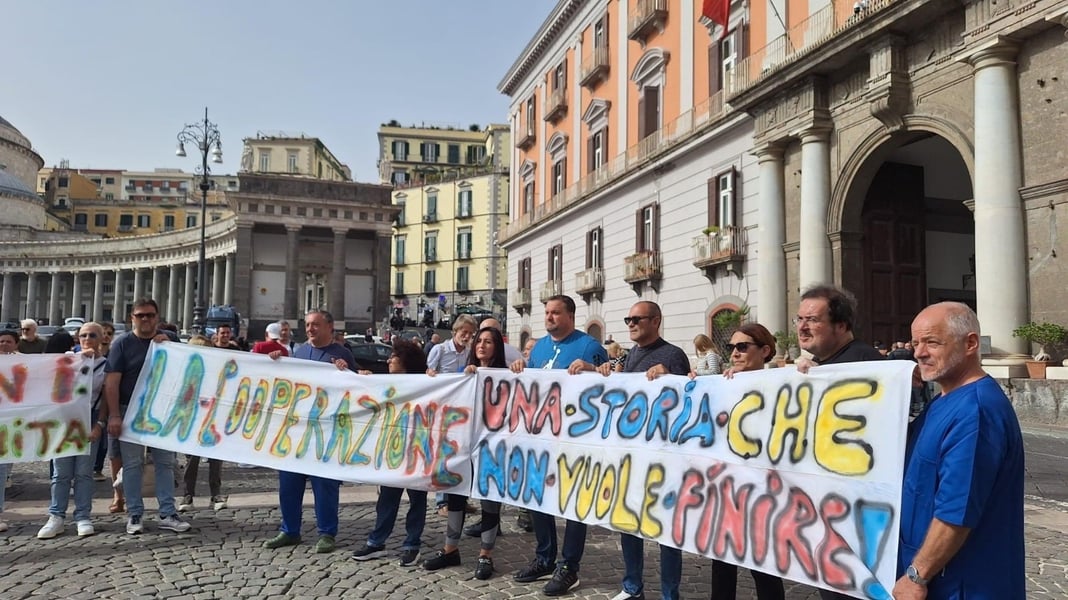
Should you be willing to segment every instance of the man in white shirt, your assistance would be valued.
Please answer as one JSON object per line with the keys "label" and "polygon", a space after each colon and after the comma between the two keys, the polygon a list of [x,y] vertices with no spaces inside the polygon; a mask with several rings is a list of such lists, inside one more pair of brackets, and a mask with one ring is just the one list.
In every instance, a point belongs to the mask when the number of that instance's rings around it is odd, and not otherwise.
{"label": "man in white shirt", "polygon": [[460,373],[466,365],[470,349],[469,344],[477,330],[477,324],[471,315],[462,314],[457,316],[452,328],[453,335],[450,340],[434,346],[427,357],[428,374],[432,375],[440,373]]}

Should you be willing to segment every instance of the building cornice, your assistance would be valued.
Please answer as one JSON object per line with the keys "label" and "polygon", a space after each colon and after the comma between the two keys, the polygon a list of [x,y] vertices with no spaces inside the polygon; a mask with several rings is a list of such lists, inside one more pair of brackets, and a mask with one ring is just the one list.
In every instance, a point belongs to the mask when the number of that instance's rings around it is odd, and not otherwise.
{"label": "building cornice", "polygon": [[498,92],[510,96],[514,93],[519,84],[529,73],[531,69],[551,45],[555,42],[574,16],[577,11],[588,0],[559,0],[556,6],[512,65],[498,85]]}

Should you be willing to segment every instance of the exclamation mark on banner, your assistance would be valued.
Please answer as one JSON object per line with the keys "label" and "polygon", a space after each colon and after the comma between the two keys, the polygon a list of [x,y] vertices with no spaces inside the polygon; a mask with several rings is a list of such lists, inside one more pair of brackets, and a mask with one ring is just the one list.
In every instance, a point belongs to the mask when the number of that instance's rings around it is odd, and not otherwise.
{"label": "exclamation mark on banner", "polygon": [[[861,500],[856,502],[857,528],[861,545],[861,559],[871,572],[874,573],[884,553],[884,549],[893,517],[893,507],[885,503],[872,503]],[[862,588],[866,596],[874,600],[891,600],[891,596],[879,581],[872,578],[865,581]]]}

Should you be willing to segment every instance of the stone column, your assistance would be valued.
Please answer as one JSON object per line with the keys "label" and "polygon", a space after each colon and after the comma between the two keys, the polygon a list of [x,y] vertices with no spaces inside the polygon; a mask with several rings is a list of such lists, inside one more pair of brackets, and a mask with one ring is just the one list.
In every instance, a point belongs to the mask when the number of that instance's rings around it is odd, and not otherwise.
{"label": "stone column", "polygon": [[230,305],[234,304],[233,294],[234,280],[235,254],[231,253],[225,256],[224,286],[223,287],[223,304]]}
{"label": "stone column", "polygon": [[757,287],[759,298],[758,313],[759,321],[771,331],[788,330],[786,262],[783,246],[785,242],[785,194],[783,148],[772,143],[756,149],[754,153],[758,158],[759,168],[759,221],[757,227]]}
{"label": "stone column", "polygon": [[134,279],[134,299],[136,300],[145,297],[144,282],[144,275],[143,270],[139,268],[135,268],[133,271]]}
{"label": "stone column", "polygon": [[286,226],[287,238],[286,265],[284,297],[283,301],[284,313],[283,317],[289,319],[299,319],[302,315],[298,315],[298,291],[300,271],[299,267],[298,246],[300,226]]}
{"label": "stone column", "polygon": [[343,329],[345,318],[344,312],[345,292],[346,252],[346,241],[347,229],[338,228],[333,231],[334,235],[333,242],[333,259],[332,268],[329,280],[329,309],[336,321],[341,323],[336,328]]}
{"label": "stone column", "polygon": [[114,269],[114,290],[113,313],[113,320],[116,315],[125,314],[125,283],[122,269]]}
{"label": "stone column", "polygon": [[193,322],[193,309],[195,301],[195,289],[194,284],[196,277],[197,264],[194,262],[186,264],[184,285],[183,304],[183,316],[182,327],[189,332]]}
{"label": "stone column", "polygon": [[17,315],[18,307],[18,299],[15,293],[15,273],[4,273],[2,292],[2,299],[0,299],[0,320],[14,319]]}
{"label": "stone column", "polygon": [[219,305],[223,304],[224,288],[224,275],[225,259],[222,257],[217,257],[213,260],[212,277],[211,303],[214,305]]}
{"label": "stone column", "polygon": [[81,308],[82,290],[82,271],[74,271],[72,279],[70,314],[72,316],[78,316],[84,318],[88,317]]}
{"label": "stone column", "polygon": [[[93,299],[92,320],[99,322],[104,321],[103,308],[103,290],[104,282],[102,269],[94,272],[94,280]],[[115,322],[119,322],[119,316],[116,316]],[[124,318],[124,315],[120,318]]]}
{"label": "stone column", "polygon": [[60,301],[60,296],[59,285],[62,274],[58,272],[50,272],[51,280],[48,303],[49,325],[62,325],[62,307]]}
{"label": "stone column", "polygon": [[166,305],[166,320],[173,323],[178,320],[180,313],[180,303],[178,293],[178,286],[180,275],[180,265],[172,264],[170,270],[168,281],[168,289]]}
{"label": "stone column", "polygon": [[800,222],[800,254],[799,277],[801,291],[818,283],[832,283],[831,252],[827,229],[827,212],[831,193],[830,177],[829,129],[813,128],[801,133],[802,160]]}
{"label": "stone column", "polygon": [[37,309],[37,274],[34,272],[27,272],[27,292],[26,311],[25,318],[36,319],[38,318]]}
{"label": "stone column", "polygon": [[161,290],[162,282],[162,267],[152,267],[151,287],[151,291],[149,296],[159,304],[163,301]]}
{"label": "stone column", "polygon": [[[974,66],[975,160],[974,203],[977,313],[982,325],[982,334],[990,336],[993,357],[983,361],[986,365],[1021,365],[1029,350],[1027,341],[1012,336],[1013,329],[1028,321],[1028,262],[1023,208],[1019,190],[1022,184],[1022,151],[1016,61],[1018,45],[998,37],[971,54],[967,59]],[[1017,373],[999,373],[994,376],[1009,376]]]}

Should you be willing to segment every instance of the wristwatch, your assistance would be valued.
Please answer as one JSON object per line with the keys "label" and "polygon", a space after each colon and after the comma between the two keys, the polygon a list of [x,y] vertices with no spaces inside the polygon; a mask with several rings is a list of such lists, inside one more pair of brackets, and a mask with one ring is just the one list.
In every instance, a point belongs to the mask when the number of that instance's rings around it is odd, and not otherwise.
{"label": "wristwatch", "polygon": [[919,585],[924,586],[928,584],[929,579],[922,578],[914,565],[910,564],[907,568],[905,573],[907,578],[911,581]]}

